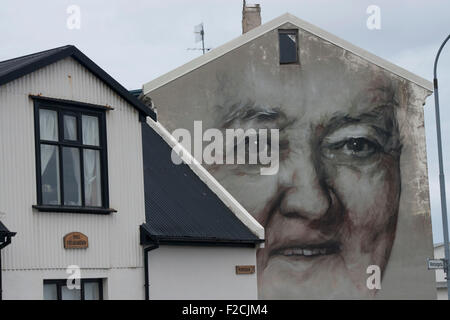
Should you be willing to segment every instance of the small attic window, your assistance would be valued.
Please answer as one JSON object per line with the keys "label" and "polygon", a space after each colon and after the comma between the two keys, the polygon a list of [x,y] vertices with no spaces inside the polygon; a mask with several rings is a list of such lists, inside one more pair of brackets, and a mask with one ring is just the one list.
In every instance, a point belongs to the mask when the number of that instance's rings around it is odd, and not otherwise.
{"label": "small attic window", "polygon": [[298,64],[298,30],[279,30],[279,48],[280,64]]}

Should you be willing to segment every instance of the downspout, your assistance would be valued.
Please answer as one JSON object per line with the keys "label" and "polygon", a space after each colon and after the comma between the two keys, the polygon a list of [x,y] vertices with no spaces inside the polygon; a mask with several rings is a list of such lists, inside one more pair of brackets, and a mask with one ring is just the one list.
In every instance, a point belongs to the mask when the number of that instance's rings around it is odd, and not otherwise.
{"label": "downspout", "polygon": [[150,251],[158,248],[160,244],[156,243],[155,244],[144,248],[144,263],[145,281],[145,285],[144,283],[145,291],[145,300],[150,300],[149,289],[149,270],[148,255]]}

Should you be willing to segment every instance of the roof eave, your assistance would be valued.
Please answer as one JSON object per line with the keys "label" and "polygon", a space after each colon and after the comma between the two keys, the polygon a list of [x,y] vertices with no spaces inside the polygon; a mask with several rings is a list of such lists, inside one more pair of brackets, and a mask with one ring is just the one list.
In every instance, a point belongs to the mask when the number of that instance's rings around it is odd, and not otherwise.
{"label": "roof eave", "polygon": [[266,241],[257,237],[249,239],[237,239],[209,237],[176,236],[166,235],[158,235],[152,234],[146,222],[140,226],[141,245],[155,244],[162,245],[184,245],[219,246],[235,246],[239,247],[243,246],[248,247],[253,247]]}

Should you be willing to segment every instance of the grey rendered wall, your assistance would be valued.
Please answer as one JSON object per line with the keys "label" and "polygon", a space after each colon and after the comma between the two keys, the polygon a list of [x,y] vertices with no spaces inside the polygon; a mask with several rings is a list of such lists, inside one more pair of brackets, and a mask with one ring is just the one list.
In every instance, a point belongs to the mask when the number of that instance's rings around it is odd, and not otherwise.
{"label": "grey rendered wall", "polygon": [[[399,77],[305,31],[299,29],[300,65],[278,65],[278,41],[277,30],[273,30],[209,63],[153,91],[149,95],[158,111],[158,120],[171,132],[178,128],[186,128],[192,132],[194,120],[203,120],[203,130],[210,128],[223,129],[223,117],[231,107],[237,109],[253,105],[279,108],[296,121],[317,115],[328,110],[339,113],[342,108],[350,113],[357,109],[353,104],[356,100],[368,104],[393,93],[392,102],[395,106],[392,116],[395,120],[395,133],[401,146],[401,153],[395,162],[397,178],[388,178],[400,184],[394,191],[388,189],[378,195],[380,206],[390,207],[396,224],[391,234],[393,245],[385,247],[382,288],[376,293],[375,298],[426,299],[436,299],[436,294],[434,273],[426,270],[426,257],[433,257],[423,109],[426,97],[430,94],[427,90]],[[229,174],[226,168],[208,167],[211,173],[248,211],[256,216],[266,203],[255,204],[254,199],[263,198],[273,181],[274,177],[256,177],[242,172],[240,178]],[[278,288],[276,282],[281,281],[273,277],[269,294],[259,287],[260,297],[291,298],[366,298],[365,294],[360,294],[340,281],[340,275],[337,271],[336,277],[326,281],[326,276],[306,286],[302,293],[296,293],[294,289],[288,292]],[[362,201],[361,207],[372,202],[375,195],[364,193],[365,186],[355,186],[353,201]],[[290,165],[302,167],[302,172],[308,172],[311,168],[304,165],[305,153],[299,152],[297,157],[290,156]],[[384,234],[385,230],[373,231],[368,223],[365,227],[374,240],[378,234]],[[305,126],[297,128],[298,142],[309,128]],[[360,270],[358,286],[364,287],[363,280],[369,277]],[[388,89],[380,90],[374,95],[373,90],[377,85]],[[297,28],[293,25],[285,24],[284,29]],[[388,196],[398,192],[398,198]],[[281,179],[283,171],[274,178]],[[336,289],[336,295],[327,293]],[[356,185],[346,185],[351,189]]]}

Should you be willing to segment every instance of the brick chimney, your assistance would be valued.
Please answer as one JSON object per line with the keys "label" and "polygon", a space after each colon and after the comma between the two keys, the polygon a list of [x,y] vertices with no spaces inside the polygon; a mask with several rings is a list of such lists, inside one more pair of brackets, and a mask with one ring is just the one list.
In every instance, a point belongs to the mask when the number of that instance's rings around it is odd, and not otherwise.
{"label": "brick chimney", "polygon": [[242,32],[243,34],[261,25],[261,9],[259,4],[247,4],[245,0],[243,2],[242,24]]}

